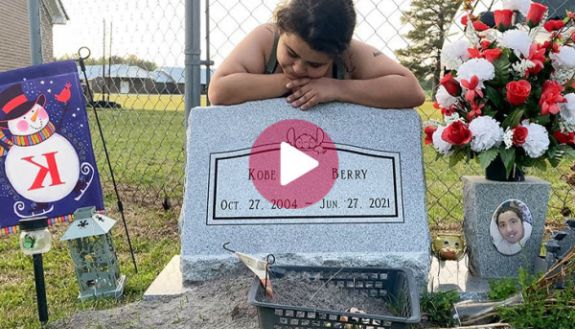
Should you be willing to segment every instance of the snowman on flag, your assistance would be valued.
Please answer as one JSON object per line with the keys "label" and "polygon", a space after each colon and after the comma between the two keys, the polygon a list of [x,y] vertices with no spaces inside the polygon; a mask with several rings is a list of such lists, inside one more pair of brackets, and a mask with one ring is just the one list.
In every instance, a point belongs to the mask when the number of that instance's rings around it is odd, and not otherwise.
{"label": "snowman on flag", "polygon": [[[80,182],[80,174],[91,175],[75,199],[79,200],[91,182],[94,174],[94,168],[87,162],[80,164],[79,157],[71,143],[64,137],[56,132],[58,127],[51,121],[45,106],[47,98],[42,94],[31,100],[24,94],[21,83],[12,85],[0,92],[0,157],[5,157],[5,173],[11,185],[19,195],[38,204],[49,204],[63,199],[76,189]],[[45,215],[53,211],[53,205],[39,212],[31,211],[24,213],[25,204],[21,201],[16,201],[13,207],[15,214],[21,218]],[[61,92],[53,97],[56,101],[67,104],[70,98],[70,83],[66,83]],[[7,138],[6,130],[11,136]]]}

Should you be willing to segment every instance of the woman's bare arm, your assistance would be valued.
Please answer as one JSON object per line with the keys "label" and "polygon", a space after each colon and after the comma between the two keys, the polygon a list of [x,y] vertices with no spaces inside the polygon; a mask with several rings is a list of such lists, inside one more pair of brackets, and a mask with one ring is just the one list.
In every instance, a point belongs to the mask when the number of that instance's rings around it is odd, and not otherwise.
{"label": "woman's bare arm", "polygon": [[283,73],[271,74],[265,74],[265,67],[274,42],[274,33],[272,24],[265,24],[257,27],[242,40],[218,68],[211,81],[209,87],[208,96],[212,105],[228,105],[241,103],[246,101],[281,97],[290,91],[285,87],[289,81]]}
{"label": "woman's bare arm", "polygon": [[359,41],[354,40],[351,45],[350,50],[351,80],[338,81],[338,101],[360,104],[383,108],[409,108],[421,105],[425,100],[425,96],[415,76],[407,69],[371,46]]}

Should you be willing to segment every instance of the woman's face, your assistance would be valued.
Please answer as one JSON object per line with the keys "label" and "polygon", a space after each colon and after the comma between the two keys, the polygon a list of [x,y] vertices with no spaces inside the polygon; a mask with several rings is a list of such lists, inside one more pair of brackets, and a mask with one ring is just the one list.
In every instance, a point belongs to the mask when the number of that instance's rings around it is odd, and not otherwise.
{"label": "woman's face", "polygon": [[523,224],[520,218],[514,211],[509,210],[504,212],[499,215],[497,223],[499,231],[503,238],[510,243],[517,243],[522,239],[524,235],[524,231]]}
{"label": "woman's face", "polygon": [[283,71],[291,80],[306,78],[316,79],[325,76],[332,64],[332,58],[325,53],[314,50],[302,39],[296,33],[290,33],[284,32],[280,36],[277,53],[277,60]]}

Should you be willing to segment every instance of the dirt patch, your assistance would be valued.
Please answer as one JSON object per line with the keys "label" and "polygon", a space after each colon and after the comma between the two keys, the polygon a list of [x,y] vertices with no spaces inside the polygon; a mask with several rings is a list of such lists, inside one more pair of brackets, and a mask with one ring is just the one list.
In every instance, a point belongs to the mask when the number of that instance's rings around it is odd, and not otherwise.
{"label": "dirt patch", "polygon": [[90,329],[109,328],[149,328],[182,329],[186,328],[217,329],[259,329],[257,309],[249,304],[247,295],[254,278],[248,274],[236,277],[226,277],[191,285],[189,291],[178,297],[162,300],[142,301],[126,305],[118,308],[96,311],[85,311],[76,314],[69,319],[63,320],[49,324],[48,329],[69,329],[86,328]]}

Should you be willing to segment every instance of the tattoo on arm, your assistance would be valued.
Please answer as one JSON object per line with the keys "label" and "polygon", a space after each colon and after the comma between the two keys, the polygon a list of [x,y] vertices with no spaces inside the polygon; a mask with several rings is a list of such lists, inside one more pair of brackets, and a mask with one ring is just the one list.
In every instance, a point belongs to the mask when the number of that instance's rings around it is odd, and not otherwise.
{"label": "tattoo on arm", "polygon": [[383,54],[381,51],[377,50],[378,51],[374,51],[373,54],[374,57],[377,57]]}

